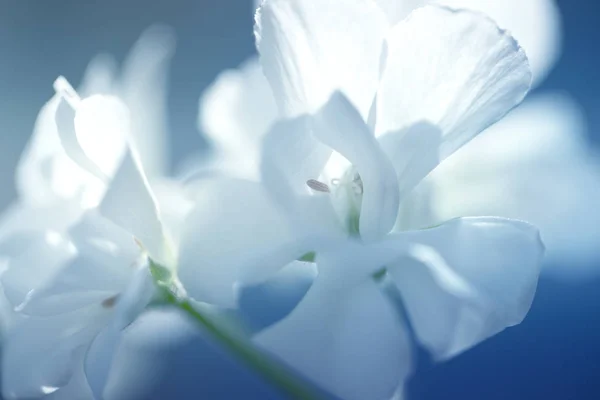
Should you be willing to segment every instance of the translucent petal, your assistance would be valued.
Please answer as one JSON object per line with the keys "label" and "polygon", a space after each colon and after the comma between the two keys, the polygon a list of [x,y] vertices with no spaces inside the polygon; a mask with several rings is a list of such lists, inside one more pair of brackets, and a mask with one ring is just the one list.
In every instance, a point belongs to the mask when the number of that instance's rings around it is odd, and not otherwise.
{"label": "translucent petal", "polygon": [[258,170],[260,159],[261,140],[277,117],[277,109],[271,88],[263,73],[258,59],[253,58],[243,63],[238,69],[222,72],[215,81],[203,94],[200,101],[199,119],[198,123],[200,131],[206,135],[215,147],[215,162],[209,166],[225,170],[240,178],[255,179],[259,176]]}
{"label": "translucent petal", "polygon": [[442,7],[428,6],[416,11],[392,29],[388,39],[389,54],[378,94],[376,134],[399,131],[417,122],[424,121],[439,127],[443,136],[439,148],[431,150],[437,152],[441,161],[521,102],[529,88],[531,75],[525,54],[512,37],[502,31],[490,20],[481,15],[467,11],[453,11]]}
{"label": "translucent petal", "polygon": [[402,258],[387,267],[400,290],[415,330],[422,343],[428,347],[436,358],[445,359],[456,355],[506,328],[520,323],[528,312],[536,289],[544,249],[537,230],[525,222],[489,217],[456,219],[435,228],[399,234],[399,240],[411,242],[407,255],[413,259]]}
{"label": "translucent petal", "polygon": [[132,234],[144,247],[148,252],[152,259],[164,265],[170,265],[171,255],[164,238],[164,234],[153,195],[149,187],[147,180],[135,155],[129,150],[126,154],[109,187],[99,207],[100,213],[105,217]]}
{"label": "translucent petal", "polygon": [[131,130],[132,140],[138,152],[141,164],[145,172],[150,179],[165,175],[168,171],[170,159],[168,135],[167,106],[167,92],[169,73],[169,64],[174,53],[175,43],[175,34],[168,26],[155,25],[146,30],[141,36],[128,55],[124,63],[119,95],[127,105],[131,113]]}
{"label": "translucent petal", "polygon": [[111,313],[99,305],[78,310],[74,312],[45,318],[33,317],[26,320],[12,330],[3,346],[2,369],[2,391],[3,397],[8,399],[40,397],[68,384],[76,368],[77,354],[77,349],[88,344],[102,328]]}
{"label": "translucent petal", "polygon": [[366,120],[375,94],[379,77],[380,59],[387,23],[383,14],[373,2],[361,0],[323,0],[315,3],[310,0],[266,0],[257,13],[255,32],[264,72],[272,87],[276,101],[285,116],[295,116],[316,110],[324,104],[335,90],[341,90],[358,109],[362,117]]}
{"label": "translucent petal", "polygon": [[[411,349],[405,330],[393,308],[374,282],[368,279],[357,282],[345,281],[341,284],[335,274],[328,274],[332,268],[337,268],[336,274],[341,272],[339,266],[323,265],[326,261],[320,259],[321,272],[306,296],[294,311],[282,321],[258,334],[254,340],[258,345],[274,354],[305,376],[342,399],[390,399],[412,370]],[[351,264],[343,267],[352,268],[356,266]]]}

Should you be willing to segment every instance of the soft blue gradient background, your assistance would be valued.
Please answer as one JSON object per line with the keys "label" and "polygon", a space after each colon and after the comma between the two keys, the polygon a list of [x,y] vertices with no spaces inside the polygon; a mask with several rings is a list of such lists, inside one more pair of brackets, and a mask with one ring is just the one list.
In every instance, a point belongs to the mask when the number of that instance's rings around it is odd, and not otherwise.
{"label": "soft blue gradient background", "polygon": [[[38,110],[52,94],[52,82],[60,74],[77,83],[89,60],[98,52],[110,52],[121,60],[143,29],[155,22],[164,22],[174,27],[178,36],[178,47],[172,70],[170,105],[175,162],[205,145],[196,130],[198,96],[222,69],[235,67],[254,52],[250,0],[104,0],[0,0],[0,207],[4,207],[14,198],[13,169],[32,129]],[[410,399],[500,399],[504,400],[531,399],[600,399],[600,280],[581,283],[564,283],[543,279],[531,313],[524,323],[445,364],[421,367],[409,385]],[[207,341],[178,315],[160,313],[146,317],[127,339],[121,358],[129,363],[126,372],[139,398],[164,398],[267,399],[279,397],[250,372],[235,363],[220,349]],[[600,59],[598,43],[600,39],[600,3],[595,0],[560,0],[565,33],[563,57],[539,91],[564,89],[576,98],[586,111],[593,142],[600,142]],[[273,310],[261,310],[263,319]],[[130,392],[125,398],[135,398]]]}

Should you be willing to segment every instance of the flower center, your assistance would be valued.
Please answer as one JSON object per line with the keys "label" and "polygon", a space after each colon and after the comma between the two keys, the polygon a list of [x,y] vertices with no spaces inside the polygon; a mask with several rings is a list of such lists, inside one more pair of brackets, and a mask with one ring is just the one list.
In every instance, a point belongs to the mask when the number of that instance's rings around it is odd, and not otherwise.
{"label": "flower center", "polygon": [[359,222],[364,188],[362,180],[355,167],[350,167],[344,173],[341,178],[336,178],[332,179],[329,185],[323,182],[317,180],[311,179],[306,182],[307,186],[316,192],[329,194],[334,209],[338,217],[349,233],[353,236],[359,236]]}

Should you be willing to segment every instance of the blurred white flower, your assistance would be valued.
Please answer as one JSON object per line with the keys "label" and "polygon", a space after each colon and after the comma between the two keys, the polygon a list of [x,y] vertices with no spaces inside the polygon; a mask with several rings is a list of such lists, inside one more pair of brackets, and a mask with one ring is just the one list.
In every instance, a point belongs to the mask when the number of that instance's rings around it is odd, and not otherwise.
{"label": "blurred white flower", "polygon": [[[520,102],[528,89],[531,76],[525,55],[511,37],[481,15],[435,7],[424,7],[392,27],[381,9],[368,0],[324,0],[315,8],[310,1],[266,0],[257,15],[257,43],[264,72],[273,91],[280,115],[288,119],[277,122],[263,140],[260,168],[261,184],[237,178],[202,181],[197,190],[206,203],[189,216],[198,235],[187,234],[180,254],[179,277],[195,299],[232,307],[236,297],[225,289],[262,280],[294,260],[315,258],[320,273],[305,299],[286,319],[258,335],[257,342],[339,397],[351,399],[390,398],[410,371],[410,348],[404,326],[370,277],[385,268],[401,291],[419,340],[439,359],[450,357],[511,325],[519,323],[528,310],[534,293],[543,249],[536,230],[525,223],[498,218],[464,218],[422,231],[394,231],[400,207],[414,187],[440,162]],[[198,239],[201,230],[212,232],[209,239]],[[244,133],[244,119],[234,129]],[[248,133],[264,135],[258,129]]]}
{"label": "blurred white flower", "polygon": [[[3,395],[7,398],[36,397],[50,393],[59,398],[101,397],[121,331],[139,314],[152,298],[154,290],[149,268],[149,258],[166,267],[174,267],[177,239],[184,215],[191,207],[175,183],[164,184],[161,179],[164,171],[164,90],[167,62],[172,52],[172,35],[163,29],[153,28],[144,35],[130,56],[123,81],[117,84],[112,81],[112,73],[106,58],[99,58],[90,65],[82,90],[86,93],[108,93],[81,97],[62,77],[54,83],[57,93],[41,111],[32,140],[20,163],[17,174],[19,201],[4,217],[0,230],[0,250],[8,265],[1,277],[4,294],[19,316],[7,335],[3,351]],[[151,190],[148,175],[153,180]]]}

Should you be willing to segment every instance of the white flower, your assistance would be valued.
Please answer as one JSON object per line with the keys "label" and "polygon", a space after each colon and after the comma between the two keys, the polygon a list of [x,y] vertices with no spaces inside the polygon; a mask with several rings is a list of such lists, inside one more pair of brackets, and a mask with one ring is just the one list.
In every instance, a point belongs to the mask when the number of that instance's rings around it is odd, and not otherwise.
{"label": "white flower", "polygon": [[257,42],[265,75],[271,85],[281,115],[290,119],[278,122],[264,138],[261,168],[262,184],[238,179],[215,179],[199,183],[198,189],[206,203],[189,216],[197,230],[210,230],[209,239],[188,233],[180,254],[179,274],[189,293],[196,299],[233,307],[236,297],[228,288],[265,279],[290,262],[315,251],[319,275],[306,297],[286,319],[257,336],[257,342],[335,394],[345,399],[389,399],[410,371],[410,348],[405,329],[370,277],[385,268],[401,291],[419,340],[439,359],[447,358],[522,320],[529,308],[535,289],[543,249],[536,230],[525,223],[498,218],[464,218],[425,230],[402,232],[394,229],[401,205],[411,191],[436,165],[520,102],[527,91],[531,77],[525,54],[508,34],[481,15],[435,7],[421,8],[397,25],[390,26],[384,13],[369,0],[326,0],[316,5],[307,0],[265,0],[257,16]]}
{"label": "white flower", "polygon": [[[596,243],[600,233],[597,229],[595,208],[597,179],[595,155],[581,139],[585,132],[582,117],[571,100],[562,99],[558,102],[537,97],[531,99],[492,128],[484,136],[469,144],[433,175],[440,179],[422,181],[404,203],[400,227],[408,229],[429,226],[456,216],[481,215],[496,215],[533,222],[540,229],[548,250],[545,261],[544,273],[564,279],[575,279],[593,275],[597,269],[594,261],[598,256]],[[250,59],[238,69],[223,72],[200,99],[199,127],[216,146],[216,158],[227,162],[214,163],[209,166],[246,179],[259,180],[260,141],[277,118],[278,112],[269,86],[256,59]],[[510,31],[525,49],[532,66],[535,84],[539,84],[557,59],[560,40],[560,18],[554,1],[520,2],[455,0],[448,3],[458,7],[473,8],[489,14]],[[385,9],[389,20],[398,20],[426,1],[381,1],[377,3]],[[464,174],[465,167],[473,172],[481,171],[475,180]],[[490,198],[492,193],[511,193],[507,196]],[[576,236],[569,234],[575,228],[584,233]],[[545,167],[550,167],[555,173],[549,175]],[[519,7],[519,16],[514,15],[514,8]],[[560,218],[554,216],[568,213],[568,217]],[[467,189],[469,196],[462,196]],[[546,160],[553,159],[551,165]]]}
{"label": "white flower", "polygon": [[[150,173],[156,182],[162,172],[160,153],[165,150],[160,143],[162,88],[172,43],[168,32],[150,30],[142,39],[130,59],[130,77],[118,88],[109,88],[110,75],[102,58],[92,65],[84,89],[119,94],[136,113],[131,114],[123,101],[112,95],[93,95],[81,98],[62,77],[55,82],[57,94],[41,111],[32,143],[21,162],[17,178],[20,189],[19,203],[5,219],[1,231],[2,252],[8,259],[8,266],[1,278],[4,293],[20,317],[8,334],[3,350],[3,395],[7,398],[37,397],[50,393],[65,398],[101,397],[121,331],[144,309],[154,294],[148,258],[169,268],[175,266],[176,243],[182,218],[190,207],[185,198],[174,195],[171,183],[167,192],[159,182],[151,190],[146,173]],[[157,192],[162,193],[160,218],[155,197]],[[140,140],[157,144],[140,146]],[[142,138],[142,131],[155,137]],[[147,127],[148,121],[159,125]]]}

